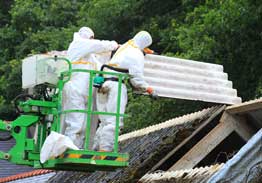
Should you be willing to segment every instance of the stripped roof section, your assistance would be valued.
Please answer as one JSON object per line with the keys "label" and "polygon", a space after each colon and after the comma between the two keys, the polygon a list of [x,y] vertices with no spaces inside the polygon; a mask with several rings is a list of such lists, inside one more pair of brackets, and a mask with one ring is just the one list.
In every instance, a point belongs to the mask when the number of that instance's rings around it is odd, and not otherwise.
{"label": "stripped roof section", "polygon": [[[172,123],[168,125],[164,128],[158,129],[156,128],[145,134],[141,136],[134,134],[123,140],[119,143],[120,152],[125,152],[129,153],[129,166],[123,169],[117,169],[116,171],[108,172],[104,172],[98,171],[87,175],[87,174],[72,172],[60,172],[50,179],[49,182],[72,182],[72,180],[81,183],[114,182],[118,182],[125,183],[138,181],[142,176],[146,173],[169,152],[180,144],[184,140],[190,136],[193,132],[207,120],[217,111],[221,109],[221,106],[217,106],[202,111],[201,115],[196,115],[192,114],[193,118],[188,118],[181,123]],[[138,134],[142,135],[142,133]]]}
{"label": "stripped roof section", "polygon": [[202,116],[211,110],[212,110],[216,107],[212,107],[210,108],[204,109],[200,111],[185,115],[169,120],[165,122],[154,125],[138,130],[119,136],[119,141],[121,142],[131,138],[136,137],[143,136],[152,132],[163,129],[164,128],[168,128],[168,127],[177,125],[182,124],[189,121]]}

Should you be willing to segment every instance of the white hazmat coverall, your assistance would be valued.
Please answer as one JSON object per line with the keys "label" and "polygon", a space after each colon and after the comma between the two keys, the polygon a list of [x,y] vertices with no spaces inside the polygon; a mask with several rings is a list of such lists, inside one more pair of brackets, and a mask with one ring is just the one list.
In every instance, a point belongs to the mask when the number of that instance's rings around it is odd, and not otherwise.
{"label": "white hazmat coverall", "polygon": [[[152,39],[149,33],[141,30],[134,38],[123,45],[119,48],[111,60],[109,64],[117,67],[129,70],[129,75],[131,76],[130,81],[133,87],[142,91],[146,91],[149,85],[144,81],[143,77],[144,63],[144,56],[142,50],[148,46],[152,43]],[[116,117],[107,115],[99,115],[100,120],[101,122],[95,136],[93,149],[101,151],[113,151],[116,122]],[[102,90],[107,91],[106,93],[98,92],[97,95],[97,107],[98,111],[103,112],[107,112],[116,113],[117,111],[118,82],[114,81],[107,81],[102,85]],[[124,113],[127,102],[127,90],[125,84],[122,84],[121,96],[120,109],[120,113]],[[120,117],[120,128],[124,127],[123,126],[123,117]],[[106,70],[112,72],[117,72],[112,70]],[[106,77],[114,77],[112,76],[106,75]]]}
{"label": "white hazmat coverall", "polygon": [[[85,26],[84,35],[80,28],[78,33],[74,33],[74,38],[70,45],[68,49],[68,56],[72,64],[72,69],[83,69],[94,70],[99,69],[100,65],[94,54],[99,53],[108,52],[116,49],[119,45],[114,41],[103,41],[92,39],[88,39],[94,36],[93,31]],[[83,72],[73,72],[70,81],[65,84],[63,92],[63,110],[73,110],[71,109],[83,110],[87,108],[87,102],[89,87],[89,73]],[[86,118],[86,114],[78,112],[71,112],[66,114],[64,118],[65,128],[65,135],[69,137],[74,143],[77,147],[82,148],[85,136]]]}

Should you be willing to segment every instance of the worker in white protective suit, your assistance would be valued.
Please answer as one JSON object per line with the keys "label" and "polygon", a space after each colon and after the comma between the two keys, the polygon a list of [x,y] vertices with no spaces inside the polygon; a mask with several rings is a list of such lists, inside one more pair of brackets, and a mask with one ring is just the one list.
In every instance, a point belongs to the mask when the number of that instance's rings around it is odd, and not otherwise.
{"label": "worker in white protective suit", "polygon": [[[143,49],[147,47],[152,44],[152,39],[149,33],[145,31],[141,31],[135,35],[133,39],[127,42],[119,48],[111,60],[108,65],[123,69],[127,69],[130,76],[131,76],[130,81],[131,85],[136,89],[151,94],[153,93],[153,89],[148,85],[143,78],[144,62],[144,58]],[[116,123],[116,117],[108,115],[99,115],[100,120],[101,122],[98,129],[97,129],[93,147],[94,150],[103,151],[113,151],[115,133]],[[98,111],[103,112],[107,112],[116,113],[117,107],[118,84],[118,80],[112,76],[105,76],[105,81],[100,89],[97,94],[97,107]],[[127,102],[127,89],[124,83],[122,86],[121,92],[120,113],[124,113]],[[124,118],[120,117],[120,128],[124,127],[123,126],[123,119]],[[117,71],[111,70],[107,70],[111,72],[115,72]]]}
{"label": "worker in white protective suit", "polygon": [[[80,69],[95,70],[100,68],[100,64],[96,58],[95,54],[100,53],[109,52],[114,50],[118,48],[118,44],[114,41],[103,41],[94,39],[94,32],[90,28],[86,27],[82,27],[78,32],[74,33],[74,37],[68,49],[68,56],[72,64],[72,69]],[[70,81],[65,84],[63,94],[63,110],[73,110],[71,109],[83,110],[87,108],[87,102],[89,87],[89,73],[83,72],[73,72]],[[72,112],[66,114],[64,118],[65,128],[64,134],[70,138],[74,143],[77,147],[82,148],[85,136],[86,118],[86,114],[78,112]]]}

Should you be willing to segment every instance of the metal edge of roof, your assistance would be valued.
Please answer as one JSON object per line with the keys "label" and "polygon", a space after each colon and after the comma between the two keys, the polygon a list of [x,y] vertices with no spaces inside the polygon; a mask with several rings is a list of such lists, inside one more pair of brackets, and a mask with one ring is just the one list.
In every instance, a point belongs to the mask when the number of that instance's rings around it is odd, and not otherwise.
{"label": "metal edge of roof", "polygon": [[163,180],[170,180],[170,182],[174,180],[174,179],[178,180],[181,179],[185,180],[190,179],[188,180],[205,177],[209,177],[221,169],[224,165],[223,163],[221,164],[217,164],[209,166],[204,167],[200,167],[192,169],[186,169],[174,171],[170,171],[151,173],[147,174],[142,177],[139,181],[139,183],[151,182],[153,181],[155,182]]}
{"label": "metal edge of roof", "polygon": [[186,122],[191,120],[192,119],[201,117],[201,116],[210,111],[216,108],[214,107],[209,107],[211,108],[204,109],[200,111],[185,115],[172,119],[165,121],[165,122],[150,126],[139,130],[133,131],[129,133],[124,134],[120,136],[119,137],[119,142],[127,140],[133,138],[145,135],[155,131],[160,130],[164,128],[169,128],[167,127],[178,125]]}
{"label": "metal edge of roof", "polygon": [[231,159],[227,161],[224,167],[222,168],[211,177],[208,181],[208,183],[230,182],[248,182],[248,175],[250,175],[251,171],[252,168],[259,163],[262,164],[262,129],[260,129],[236,154]]}

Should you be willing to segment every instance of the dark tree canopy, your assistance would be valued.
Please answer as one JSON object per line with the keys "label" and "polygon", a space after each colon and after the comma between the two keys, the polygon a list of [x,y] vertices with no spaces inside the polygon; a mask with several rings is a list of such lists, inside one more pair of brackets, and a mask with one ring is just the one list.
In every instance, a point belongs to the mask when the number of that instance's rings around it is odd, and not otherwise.
{"label": "dark tree canopy", "polygon": [[[0,117],[6,119],[11,119],[15,117],[11,102],[15,96],[22,92],[21,85],[21,59],[32,53],[41,53],[51,50],[66,50],[72,38],[73,32],[77,30],[82,26],[90,26],[95,32],[96,38],[114,40],[123,43],[129,39],[138,31],[143,29],[148,31],[152,34],[153,40],[152,48],[162,54],[212,63],[222,64],[229,75],[229,79],[233,81],[234,87],[238,90],[238,94],[244,101],[262,96],[262,4],[254,0],[223,1],[219,0],[210,1],[170,0],[163,1],[155,0],[91,0],[87,1],[47,0],[38,1],[34,0],[0,1]],[[212,104],[170,99],[153,100],[146,96],[139,96],[129,92],[129,103],[126,111],[133,116],[126,119],[126,131],[136,129],[202,108]]]}

